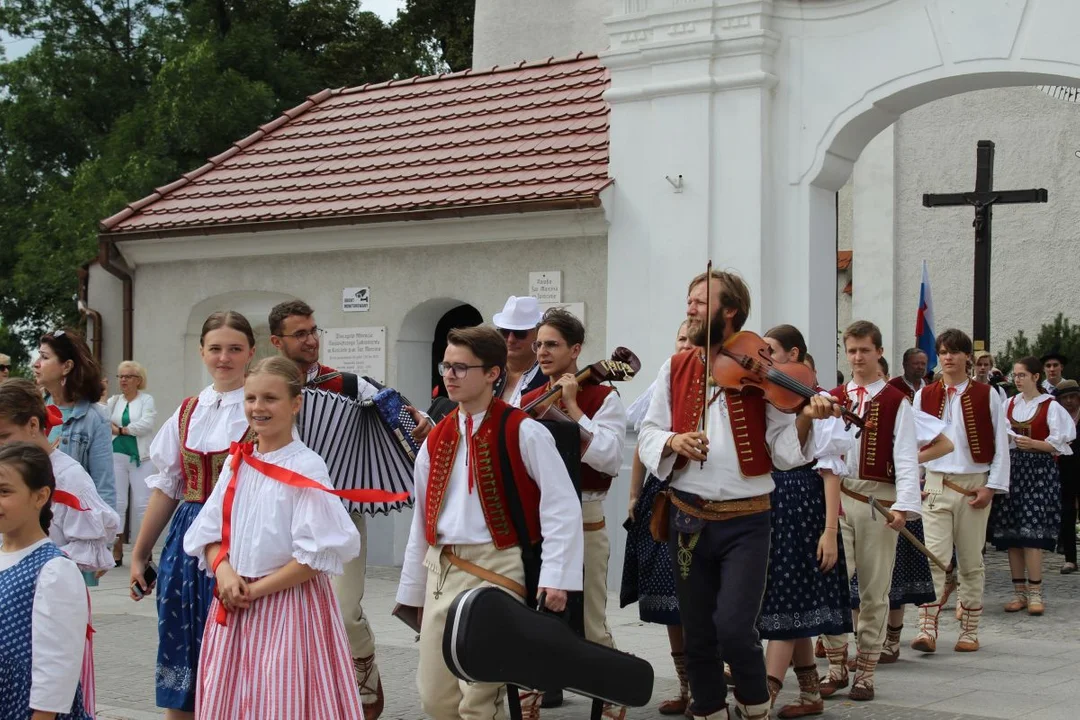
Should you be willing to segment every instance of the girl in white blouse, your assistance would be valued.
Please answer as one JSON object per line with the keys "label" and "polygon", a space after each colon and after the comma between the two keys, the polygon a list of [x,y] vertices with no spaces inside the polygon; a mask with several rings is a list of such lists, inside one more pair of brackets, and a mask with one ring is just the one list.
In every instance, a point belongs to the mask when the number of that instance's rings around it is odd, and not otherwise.
{"label": "girl in white blouse", "polygon": [[991,540],[998,549],[1007,549],[1015,596],[1004,608],[1006,612],[1017,612],[1026,608],[1030,615],[1042,615],[1045,609],[1042,591],[1042,555],[1044,550],[1054,551],[1057,542],[1061,510],[1059,473],[1055,455],[1072,455],[1070,444],[1076,435],[1076,426],[1068,412],[1049,395],[1043,392],[1041,382],[1042,365],[1036,357],[1025,357],[1013,366],[1013,380],[1020,393],[1005,403],[1004,410],[1010,441],[1010,470],[1008,495],[995,495],[990,518]]}
{"label": "girl in white blouse", "polygon": [[[329,581],[329,574],[340,575],[346,562],[360,554],[360,536],[334,491],[323,459],[296,438],[293,425],[301,404],[302,379],[295,363],[277,356],[257,363],[245,382],[244,411],[257,436],[254,446],[237,443],[203,511],[184,535],[184,550],[199,562],[199,568],[217,577],[217,589],[203,637],[195,712],[197,718],[256,717],[288,717],[329,720],[363,718],[344,624]],[[288,682],[266,682],[266,678],[289,678]]]}
{"label": "girl in white blouse", "polygon": [[88,631],[88,595],[76,564],[62,553],[48,537],[55,483],[48,454],[35,444],[18,442],[0,447],[0,600],[0,664],[0,707],[18,717],[44,720],[61,716],[78,720],[92,718],[92,704],[86,704],[80,680]]}
{"label": "girl in white blouse", "polygon": [[48,438],[49,430],[62,422],[59,411],[53,405],[47,408],[35,384],[25,379],[13,379],[0,384],[0,445],[15,442],[32,443],[49,455],[57,489],[60,493],[53,499],[53,515],[49,530],[50,540],[79,566],[87,585],[96,586],[98,578],[114,565],[110,547],[120,525],[120,517],[99,495],[93,480],[81,465],[62,451],[54,449]]}

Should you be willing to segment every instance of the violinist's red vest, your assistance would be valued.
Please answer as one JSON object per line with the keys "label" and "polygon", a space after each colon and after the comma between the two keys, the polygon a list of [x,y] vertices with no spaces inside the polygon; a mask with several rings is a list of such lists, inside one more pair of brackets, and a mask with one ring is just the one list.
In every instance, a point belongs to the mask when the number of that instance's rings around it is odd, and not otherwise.
{"label": "violinist's red vest", "polygon": [[[968,387],[960,397],[963,422],[973,462],[981,464],[990,464],[993,460],[995,452],[995,442],[990,401],[991,386],[969,380]],[[940,419],[944,418],[945,405],[948,394],[944,381],[938,381],[924,387],[921,392],[919,409]]]}
{"label": "violinist's red vest", "polygon": [[[871,399],[864,416],[867,426],[862,430],[860,450],[860,479],[891,483],[895,483],[895,469],[893,461],[894,435],[897,413],[906,396],[902,391],[887,383],[882,390]],[[830,393],[843,407],[849,410],[857,411],[849,397],[846,384],[833,389]]]}
{"label": "violinist's red vest", "polygon": [[[766,404],[763,394],[755,390],[734,391],[724,390],[728,414],[741,473],[748,478],[769,474],[772,470],[772,461],[765,438],[766,422]],[[671,358],[671,391],[672,431],[679,434],[698,431],[705,394],[705,371],[700,350],[692,349],[678,353]],[[675,470],[687,466],[688,459],[680,455],[675,462]]]}
{"label": "violinist's red vest", "polygon": [[[506,482],[514,482],[523,508],[531,544],[541,540],[539,508],[540,489],[528,473],[520,454],[519,431],[521,424],[529,416],[496,397],[474,436],[476,492],[480,501],[487,526],[497,549],[518,546],[519,540],[510,515],[505,492]],[[467,452],[458,429],[458,409],[456,408],[437,424],[426,440],[430,463],[425,508],[425,534],[428,545],[437,545],[437,527],[457,452]],[[503,478],[498,448],[503,445],[507,449],[514,478]],[[499,436],[503,417],[509,414],[503,438]]]}
{"label": "violinist's red vest", "polygon": [[[615,389],[606,385],[590,384],[581,386],[576,399],[578,406],[587,417],[592,418],[599,410],[607,397]],[[604,474],[583,462],[580,466],[581,470],[581,490],[597,492],[608,490],[612,483],[612,477]],[[524,394],[521,400],[521,406],[526,407],[550,389],[547,384]],[[565,411],[565,407],[560,400],[559,407]]]}
{"label": "violinist's red vest", "polygon": [[1014,434],[1026,436],[1034,440],[1043,441],[1049,436],[1050,432],[1048,419],[1049,405],[1054,401],[1045,401],[1040,403],[1033,417],[1024,423],[1013,419],[1014,398],[1009,399],[1007,410],[1007,416]]}

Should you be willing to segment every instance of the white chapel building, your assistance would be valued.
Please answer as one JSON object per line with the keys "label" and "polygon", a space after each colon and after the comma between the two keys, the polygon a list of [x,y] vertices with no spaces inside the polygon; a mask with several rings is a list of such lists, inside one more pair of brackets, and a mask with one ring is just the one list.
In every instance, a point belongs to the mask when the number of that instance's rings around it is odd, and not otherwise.
{"label": "white chapel building", "polygon": [[[509,295],[524,295],[543,277],[546,298],[583,314],[589,337],[582,360],[600,360],[619,344],[633,349],[644,363],[641,376],[621,389],[627,403],[646,388],[669,350],[684,309],[686,283],[712,259],[715,266],[740,272],[754,293],[748,330],[790,322],[804,331],[825,385],[836,369],[837,328],[856,316],[881,324],[891,362],[912,342],[921,259],[929,260],[939,326],[971,327],[972,213],[965,209],[922,209],[921,193],[973,190],[976,140],[997,142],[997,188],[1046,187],[1050,204],[1001,208],[994,218],[993,347],[1068,308],[1074,261],[1079,106],[1038,88],[1080,85],[1080,3],[1059,0],[477,0],[472,71],[337,90],[314,88],[309,99],[173,182],[102,222],[99,259],[90,266],[87,303],[104,318],[100,331],[106,367],[132,356],[147,366],[162,415],[209,382],[197,354],[198,327],[212,310],[238,309],[255,324],[262,354],[269,354],[267,312],[278,301],[298,297],[313,305],[325,336],[323,362],[361,371],[397,388],[421,407],[432,388],[440,337],[453,322],[489,320]],[[398,563],[403,553],[409,518],[399,514],[370,525],[370,563]],[[625,477],[608,497],[612,521],[626,513]],[[623,535],[613,532],[612,575],[620,572]]]}

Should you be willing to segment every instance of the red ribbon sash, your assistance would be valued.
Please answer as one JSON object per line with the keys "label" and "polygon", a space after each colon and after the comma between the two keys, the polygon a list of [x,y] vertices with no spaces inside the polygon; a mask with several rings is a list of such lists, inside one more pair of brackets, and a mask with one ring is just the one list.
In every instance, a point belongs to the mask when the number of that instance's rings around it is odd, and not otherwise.
{"label": "red ribbon sash", "polygon": [[69,507],[77,511],[86,511],[89,509],[83,506],[78,498],[72,494],[62,490],[57,489],[52,492],[52,502],[60,504]]}
{"label": "red ribbon sash", "polygon": [[[223,498],[222,535],[219,551],[212,564],[212,572],[216,573],[221,562],[227,557],[230,548],[231,522],[234,499],[241,464],[245,463],[260,473],[272,479],[292,487],[317,490],[328,493],[337,497],[360,503],[398,502],[408,499],[409,494],[370,489],[336,490],[325,486],[312,479],[290,470],[261,460],[252,456],[254,449],[253,443],[234,443],[230,447],[230,460],[231,476]],[[227,610],[219,601],[216,621],[221,625],[226,625]],[[219,596],[215,587],[215,596]]]}

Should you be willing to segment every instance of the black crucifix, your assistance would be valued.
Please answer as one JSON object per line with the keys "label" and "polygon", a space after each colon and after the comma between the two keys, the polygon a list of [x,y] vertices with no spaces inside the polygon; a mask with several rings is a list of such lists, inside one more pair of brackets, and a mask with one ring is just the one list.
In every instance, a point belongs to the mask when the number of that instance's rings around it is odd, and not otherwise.
{"label": "black crucifix", "polygon": [[976,185],[974,192],[943,194],[923,194],[923,207],[972,206],[976,210],[973,224],[975,231],[973,324],[974,350],[988,350],[990,346],[990,288],[992,209],[995,204],[1044,203],[1048,201],[1047,189],[993,191],[993,173],[995,144],[988,140],[979,140],[977,146],[977,162]]}

